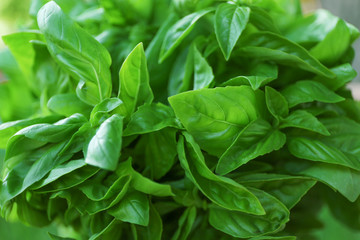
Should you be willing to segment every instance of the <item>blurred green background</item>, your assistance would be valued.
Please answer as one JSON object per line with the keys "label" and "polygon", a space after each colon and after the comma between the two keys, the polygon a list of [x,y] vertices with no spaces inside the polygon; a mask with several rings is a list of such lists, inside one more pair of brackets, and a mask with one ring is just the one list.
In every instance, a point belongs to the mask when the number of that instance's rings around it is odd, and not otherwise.
{"label": "blurred green background", "polygon": [[[26,23],[29,21],[28,12],[30,4],[30,0],[0,0],[0,35],[8,34],[16,31],[19,29],[26,27]],[[308,0],[303,0],[305,10],[310,11],[321,6],[328,9],[336,15],[341,17],[360,28],[360,14],[358,14],[360,7],[360,0]],[[354,232],[335,219],[330,213],[328,208],[324,207],[321,212],[320,217],[324,223],[324,228],[313,233],[318,237],[319,240],[337,240],[341,239],[346,240],[360,240],[360,232]],[[31,227],[25,226],[18,222],[6,222],[4,219],[0,218],[0,240],[38,240],[49,239],[47,232],[52,229],[55,227],[44,229],[36,229]],[[360,72],[360,39],[355,43],[355,48],[358,54],[353,66]],[[2,41],[0,41],[0,48],[5,47]],[[360,76],[358,76],[357,81],[360,82]]]}
{"label": "blurred green background", "polygon": [[[0,0],[0,35],[11,33],[15,31],[25,25],[25,23],[29,20],[28,13],[29,8],[30,4],[30,0],[22,0],[18,1],[14,0]],[[0,48],[4,47],[4,43],[0,40]]]}

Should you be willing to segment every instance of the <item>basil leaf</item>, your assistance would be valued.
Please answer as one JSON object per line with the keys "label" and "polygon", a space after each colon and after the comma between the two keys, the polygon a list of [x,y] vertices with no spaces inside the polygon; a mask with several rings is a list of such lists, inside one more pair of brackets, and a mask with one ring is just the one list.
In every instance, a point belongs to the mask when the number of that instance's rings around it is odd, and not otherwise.
{"label": "basil leaf", "polygon": [[360,144],[358,140],[358,135],[360,132],[360,124],[346,118],[333,118],[322,121],[329,131],[331,135],[327,137],[295,137],[290,139],[288,146],[289,151],[296,157],[314,161],[319,161],[332,164],[336,164],[351,168],[360,171],[360,162],[358,153],[360,149]]}
{"label": "basil leaf", "polygon": [[68,117],[76,113],[80,113],[84,115],[84,116],[88,116],[90,114],[91,110],[90,106],[81,101],[80,100],[74,93],[69,93],[65,94],[58,94],[51,97],[47,104],[47,106],[49,109],[57,114],[62,115]]}
{"label": "basil leaf", "polygon": [[229,60],[232,51],[243,30],[244,30],[249,20],[250,12],[250,8],[246,7],[239,7],[233,4],[224,3],[218,6],[216,10],[215,17],[215,33],[220,47],[226,60]]}
{"label": "basil leaf", "polygon": [[147,64],[142,42],[136,46],[128,56],[124,62],[120,70],[119,75],[119,81],[120,79],[118,98],[122,100],[123,104],[118,111],[121,114],[126,117],[128,117],[136,110],[138,106],[145,104],[150,104],[153,99],[153,94],[149,84],[149,76],[147,68]]}
{"label": "basil leaf", "polygon": [[350,64],[346,63],[335,67],[330,69],[336,76],[336,78],[332,79],[327,78],[319,76],[318,76],[312,80],[319,82],[331,90],[336,90],[343,86],[355,78],[357,74]]}
{"label": "basil leaf", "polygon": [[194,90],[199,89],[206,88],[210,85],[214,78],[213,71],[211,67],[207,62],[205,58],[203,57],[198,49],[194,43],[193,48],[193,53],[194,61],[193,59],[194,65]]}
{"label": "basil leaf", "polygon": [[248,190],[241,185],[236,183],[228,178],[217,176],[206,167],[204,156],[203,156],[199,147],[190,135],[185,132],[184,134],[186,141],[185,143],[184,138],[180,138],[178,145],[178,152],[180,161],[182,166],[185,170],[187,177],[198,187],[200,191],[212,201],[218,205],[230,210],[245,212],[257,215],[261,215],[264,214],[264,210],[256,197]]}
{"label": "basil leaf", "polygon": [[[311,54],[324,64],[331,65],[337,62],[343,56],[350,45],[351,37],[350,32],[344,20],[339,20],[333,30],[329,32],[323,40],[310,50]],[[331,47],[333,51],[328,51],[329,47]]]}
{"label": "basil leaf", "polygon": [[[253,6],[251,6],[250,21],[250,23],[257,27],[260,30],[264,31],[268,31],[279,34],[281,32],[280,31],[274,21],[274,20],[267,11],[259,7]],[[257,3],[253,4],[254,5]]]}
{"label": "basil leaf", "polygon": [[155,208],[155,207],[150,204],[149,221],[149,223],[147,227],[140,226],[136,226],[137,233],[140,239],[149,240],[161,240],[163,228],[163,225],[161,217]]}
{"label": "basil leaf", "polygon": [[132,160],[130,157],[128,160],[120,164],[119,165],[116,171],[117,174],[121,176],[126,175],[130,175],[132,179],[131,184],[132,187],[138,191],[155,196],[162,197],[170,196],[174,196],[171,189],[170,185],[161,184],[153,181],[145,177],[139,173],[135,171],[132,167]]}
{"label": "basil leaf", "polygon": [[[323,9],[319,9],[312,14],[304,18],[299,18],[291,28],[287,29],[286,34],[285,32],[286,37],[298,43],[316,42],[320,42],[325,38],[327,34],[333,30],[337,24],[339,20],[339,18],[333,15],[328,11]],[[352,25],[347,23],[347,25],[351,34],[351,43],[359,36],[359,31]]]}
{"label": "basil leaf", "polygon": [[182,240],[187,239],[192,229],[196,216],[196,208],[194,207],[190,207],[185,210],[182,215],[179,219],[178,227],[171,240]]}
{"label": "basil leaf", "polygon": [[173,67],[170,73],[170,77],[168,85],[168,90],[169,96],[172,96],[190,89],[191,87],[191,81],[193,76],[194,68],[194,48],[195,48],[192,44],[190,47],[183,50],[177,57],[173,65]]}
{"label": "basil leaf", "polygon": [[278,69],[277,65],[268,63],[260,62],[262,63],[256,62],[250,66],[249,65],[250,69],[248,76],[238,76],[230,79],[220,85],[221,86],[234,86],[249,85],[255,90],[256,90],[265,85],[271,82],[277,78],[278,76]]}
{"label": "basil leaf", "polygon": [[38,189],[49,184],[66,175],[86,165],[83,159],[78,159],[80,160],[72,160],[63,164],[60,165],[52,169],[46,177],[37,182],[33,185],[32,184],[31,189]]}
{"label": "basil leaf", "polygon": [[[79,81],[79,91],[78,95],[81,100],[91,105],[95,105],[106,98],[111,96],[111,76],[109,68],[111,64],[111,58],[107,50],[88,33],[72,21],[60,8],[53,0],[43,6],[40,10],[37,18],[40,31],[44,34],[47,44],[49,50],[54,59],[77,80]],[[60,27],[54,28],[55,25]]]}
{"label": "basil leaf", "polygon": [[343,166],[318,162],[304,161],[297,160],[299,161],[290,161],[285,164],[285,169],[292,173],[297,174],[308,176],[313,178],[329,186],[340,193],[350,201],[353,202],[360,196],[360,189],[356,188],[360,183],[360,172]]}
{"label": "basil leaf", "polygon": [[43,227],[48,225],[50,221],[49,220],[44,213],[44,211],[33,206],[27,198],[26,200],[24,195],[18,198],[19,206],[16,212],[18,216],[19,220],[25,223],[30,224],[37,227]]}
{"label": "basil leaf", "polygon": [[19,120],[10,122],[2,123],[0,126],[0,148],[5,148],[8,140],[12,136],[17,132],[22,129],[29,126],[36,124],[43,123],[52,123],[60,119],[60,117],[58,116],[47,116],[49,117],[45,117],[30,119]]}
{"label": "basil leaf", "polygon": [[258,189],[250,189],[260,201],[264,208],[266,213],[265,215],[251,215],[246,213],[230,211],[226,209],[215,206],[211,207],[209,213],[209,222],[214,228],[237,238],[247,238],[254,237],[259,235],[268,234],[275,232],[282,228],[289,219],[289,212],[286,208],[280,201],[268,194]]}
{"label": "basil leaf", "polygon": [[239,132],[249,123],[259,117],[268,118],[264,104],[264,94],[260,91],[253,91],[249,86],[241,86],[239,87],[232,87],[209,89],[205,89],[178,94],[169,98],[170,104],[174,110],[176,115],[189,133],[191,133],[199,144],[201,148],[216,156],[220,156],[231,144],[235,139]]}
{"label": "basil leaf", "polygon": [[282,94],[270,87],[266,86],[265,89],[265,94],[266,102],[268,109],[273,116],[278,119],[281,118],[287,117],[289,113],[288,105],[287,101],[284,96],[280,95]]}
{"label": "basil leaf", "polygon": [[240,48],[240,51],[243,56],[253,57],[258,59],[267,60],[271,60],[281,64],[300,68],[301,69],[312,72],[316,74],[330,78],[334,78],[335,76],[330,70],[323,65],[309,53],[306,49],[295,43],[290,41],[283,37],[279,35],[273,33],[267,32],[261,32],[252,34],[242,42],[242,48]]}
{"label": "basil leaf", "polygon": [[123,103],[120,99],[116,98],[108,98],[98,104],[92,109],[90,117],[90,121],[93,126],[95,126],[99,125],[105,120],[112,115],[110,114]]}
{"label": "basil leaf", "polygon": [[286,138],[285,134],[277,130],[272,128],[270,124],[264,120],[258,119],[247,126],[243,129],[231,145],[224,153],[220,158],[216,168],[216,172],[223,175],[228,173],[232,171],[251,160],[271,152],[275,150],[279,150],[286,142]]}
{"label": "basil leaf", "polygon": [[5,160],[27,151],[32,150],[45,145],[47,143],[57,143],[62,141],[72,135],[86,120],[84,116],[80,114],[75,114],[67,118],[59,121],[52,124],[35,124],[22,129],[19,131],[9,139],[7,146],[6,156]]}
{"label": "basil leaf", "polygon": [[259,174],[252,174],[240,176],[234,180],[246,186],[257,188],[263,190],[272,195],[281,201],[289,210],[293,208],[301,199],[317,182],[307,177],[294,176],[275,174],[257,173]]}
{"label": "basil leaf", "polygon": [[21,70],[24,74],[29,82],[32,80],[33,74],[32,68],[35,64],[35,59],[36,53],[34,48],[32,45],[31,41],[39,41],[43,42],[45,41],[44,37],[41,33],[33,31],[29,32],[20,32],[7,35],[3,36],[2,38],[4,42],[9,48],[17,61]]}
{"label": "basil leaf", "polygon": [[95,135],[91,140],[88,147],[85,158],[85,162],[91,165],[99,167],[107,170],[114,171],[116,168],[119,160],[122,142],[123,117],[115,114],[101,124]]}
{"label": "basil leaf", "polygon": [[72,155],[59,155],[59,153],[65,145],[66,142],[62,142],[32,153],[27,155],[26,158],[22,157],[21,161],[12,168],[6,175],[2,182],[0,189],[0,196],[1,202],[5,202],[12,199],[17,196],[28,188],[35,183],[40,180],[44,177],[54,168],[70,159]]}
{"label": "basil leaf", "polygon": [[[117,192],[118,193],[122,192],[122,191],[126,185],[129,181],[129,177],[125,177],[123,176],[119,177],[115,175],[111,175],[105,179],[99,179],[101,180],[96,179],[90,180],[83,184],[78,187],[80,191],[86,195],[86,197],[95,202],[101,201],[113,198],[114,196],[118,196]],[[111,185],[109,186],[106,185]]]}
{"label": "basil leaf", "polygon": [[282,120],[280,125],[279,128],[286,128],[291,127],[303,129],[319,133],[326,136],[329,136],[330,134],[326,127],[314,116],[310,113],[304,110],[297,110],[292,112],[289,116]]}
{"label": "basil leaf", "polygon": [[146,164],[150,169],[151,176],[155,179],[159,179],[169,172],[175,163],[177,153],[176,148],[177,144],[176,139],[176,135],[177,131],[173,129],[164,129],[159,131],[143,135],[139,141],[137,148],[144,153],[144,159]]}
{"label": "basil leaf", "polygon": [[[73,188],[86,181],[100,171],[98,170],[100,169],[90,166],[85,166],[83,167],[78,169],[74,171],[70,174],[65,175],[61,177],[55,181],[44,186],[36,190],[36,192],[42,193],[46,193],[57,192]],[[36,184],[33,186],[35,187],[38,185]],[[46,177],[45,180],[46,182]]]}
{"label": "basil leaf", "polygon": [[124,136],[129,136],[137,134],[143,134],[158,131],[167,127],[172,127],[177,128],[182,127],[175,115],[172,109],[169,107],[160,103],[155,104],[147,105],[140,106],[136,112],[132,115],[130,120],[127,126],[124,131]]}
{"label": "basil leaf", "polygon": [[121,231],[119,231],[119,227],[121,227],[121,224],[119,220],[113,219],[107,226],[100,231],[92,235],[89,239],[90,240],[102,239],[107,240],[121,236]]}
{"label": "basil leaf", "polygon": [[213,10],[209,9],[204,9],[186,16],[183,18],[177,21],[167,32],[160,51],[160,55],[159,62],[161,63],[172,54],[172,53],[180,44],[184,38],[190,34],[194,27],[196,22],[205,15],[211,12]]}
{"label": "basil leaf", "polygon": [[144,193],[137,192],[132,192],[127,194],[119,204],[112,208],[108,210],[108,213],[113,216],[117,219],[122,221],[136,224],[146,226],[149,224],[149,201]]}
{"label": "basil leaf", "polygon": [[339,102],[344,100],[344,98],[331,91],[324,86],[320,83],[313,81],[303,80],[305,81],[299,81],[287,87],[281,92],[285,97],[289,103],[289,107],[293,107],[301,103],[305,103],[315,101],[330,103],[334,103]]}
{"label": "basil leaf", "polygon": [[83,191],[89,194],[84,197],[79,197],[84,195],[74,196],[77,198],[72,201],[78,205],[77,208],[83,214],[87,213],[91,215],[107,210],[111,208],[117,204],[125,197],[127,193],[130,188],[131,178],[128,174],[127,176],[122,176],[118,179],[116,181],[109,189],[105,190],[107,192],[101,192],[96,195],[83,189]]}
{"label": "basil leaf", "polygon": [[327,143],[320,140],[311,139],[305,138],[297,137],[290,139],[288,144],[288,148],[291,153],[296,157],[314,161],[319,161],[333,164],[337,164],[355,169],[356,170],[360,171],[360,163],[355,156],[350,153],[344,152],[340,150],[333,146],[326,144]]}

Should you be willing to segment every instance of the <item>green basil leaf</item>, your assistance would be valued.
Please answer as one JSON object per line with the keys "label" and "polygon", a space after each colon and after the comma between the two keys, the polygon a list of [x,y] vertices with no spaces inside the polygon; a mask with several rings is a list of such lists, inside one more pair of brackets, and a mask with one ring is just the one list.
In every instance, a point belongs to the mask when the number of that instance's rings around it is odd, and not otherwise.
{"label": "green basil leaf", "polygon": [[161,217],[155,208],[152,204],[150,204],[149,221],[149,223],[147,227],[140,226],[136,226],[137,233],[139,237],[139,239],[146,240],[161,240],[162,236],[163,229],[163,225]]}
{"label": "green basil leaf", "polygon": [[60,150],[64,147],[64,143],[61,143],[49,148],[49,149],[40,159],[33,163],[31,167],[27,172],[22,185],[21,190],[25,189],[44,177],[44,176],[57,166],[68,160],[73,155],[64,154],[66,155],[60,155],[58,154]]}
{"label": "green basil leaf", "polygon": [[90,119],[90,121],[93,126],[96,126],[100,124],[109,117],[111,116],[112,111],[113,111],[120,106],[120,105],[124,103],[118,98],[108,98],[96,105],[95,106],[91,112]]}
{"label": "green basil leaf", "polygon": [[[85,95],[78,95],[81,100],[89,104],[94,105],[98,103],[106,98],[111,96],[111,76],[109,68],[111,64],[111,57],[107,50],[88,33],[72,21],[60,8],[53,0],[43,6],[40,10],[37,17],[39,28],[44,35],[50,52],[54,59],[77,80],[81,86],[78,90]],[[55,28],[52,26],[60,26]]]}
{"label": "green basil leaf", "polygon": [[131,192],[126,195],[120,203],[107,211],[111,215],[115,217],[115,218],[124,222],[134,223],[139,225],[146,226],[149,224],[149,213],[150,209],[149,205],[149,201],[145,194],[138,192]]}
{"label": "green basil leaf", "polygon": [[194,61],[193,59],[194,65],[194,90],[199,89],[206,88],[210,85],[214,78],[213,70],[206,60],[201,54],[195,44],[193,46],[193,53]]}
{"label": "green basil leaf", "polygon": [[46,177],[37,182],[33,185],[32,184],[31,189],[38,189],[47,185],[68,174],[80,168],[81,168],[86,165],[84,159],[80,159],[78,160],[72,160],[63,164],[57,166],[50,171]]}
{"label": "green basil leaf", "polygon": [[280,129],[282,128],[286,128],[291,127],[303,129],[319,133],[326,136],[329,136],[330,134],[326,127],[313,115],[310,113],[304,110],[297,110],[293,112],[292,112],[289,116],[282,120],[281,119]]}
{"label": "green basil leaf", "polygon": [[120,70],[119,75],[119,82],[120,80],[118,98],[123,101],[123,105],[121,105],[118,111],[120,113],[125,117],[129,117],[133,112],[137,110],[137,107],[146,104],[150,104],[153,99],[153,94],[149,82],[149,76],[145,54],[142,42],[136,46],[128,56],[124,62]]}
{"label": "green basil leaf", "polygon": [[330,69],[336,76],[336,78],[332,79],[327,78],[320,76],[318,76],[312,80],[319,82],[331,90],[336,90],[345,85],[356,77],[357,73],[356,72],[349,63],[347,63],[340,65]]}
{"label": "green basil leaf", "polygon": [[121,222],[118,220],[117,220],[114,218],[107,226],[100,231],[92,235],[89,239],[90,240],[95,240],[99,239],[104,240],[117,239],[121,237]]}
{"label": "green basil leaf", "polygon": [[220,158],[216,168],[216,172],[222,175],[226,174],[232,171],[251,160],[271,152],[275,150],[279,150],[286,142],[286,138],[285,134],[275,129],[267,122],[263,120],[258,119],[247,126],[243,129],[231,145],[224,153]]}
{"label": "green basil leaf", "polygon": [[263,190],[272,195],[281,201],[289,210],[293,208],[301,199],[316,183],[316,181],[306,177],[284,175],[276,174],[259,173],[257,174],[251,174],[237,177],[235,180],[243,185],[252,187],[257,188]]}
{"label": "green basil leaf", "polygon": [[320,181],[329,186],[336,191],[340,193],[350,201],[354,202],[360,195],[360,189],[356,187],[360,185],[360,172],[340,165],[329,164],[327,163],[315,162],[300,160],[295,161],[288,161],[285,165],[285,169],[292,173],[297,174],[308,176]]}
{"label": "green basil leaf", "polygon": [[174,110],[176,115],[184,126],[187,131],[192,134],[201,147],[203,149],[214,155],[219,156],[228,148],[235,139],[239,132],[249,123],[259,117],[267,119],[267,111],[264,102],[264,94],[259,90],[255,91],[247,86],[241,86],[237,87],[230,87],[210,89],[204,89],[182,93],[169,98],[170,104]]}
{"label": "green basil leaf", "polygon": [[284,96],[273,88],[266,86],[265,89],[265,93],[266,103],[268,108],[270,112],[274,117],[278,119],[287,117],[289,113],[288,105],[287,101]]}
{"label": "green basil leaf", "polygon": [[[321,62],[327,65],[331,65],[335,63],[340,60],[350,46],[351,37],[350,32],[344,20],[339,20],[333,30],[329,32],[323,40],[310,50],[310,53],[315,57]],[[330,48],[333,50],[329,51],[329,49]]]}
{"label": "green basil leaf", "polygon": [[172,53],[180,44],[186,36],[188,36],[195,26],[195,24],[200,18],[209,13],[213,11],[212,9],[204,9],[186,16],[183,18],[177,21],[167,32],[160,51],[160,55],[159,62],[161,63],[172,54]]}
{"label": "green basil leaf", "polygon": [[119,177],[115,175],[112,175],[107,178],[98,180],[95,177],[93,180],[89,180],[85,183],[79,186],[78,189],[83,192],[86,196],[88,198],[92,201],[99,201],[106,200],[118,195],[122,190],[127,183],[128,182],[128,178],[124,177],[123,176]]}
{"label": "green basil leaf", "polygon": [[5,202],[12,199],[24,191],[32,185],[44,177],[54,168],[70,159],[72,155],[64,154],[66,155],[59,155],[59,153],[62,149],[65,146],[66,142],[62,142],[48,147],[33,153],[34,154],[28,154],[17,164],[8,172],[2,182],[2,184],[0,187],[0,198],[1,202]]}
{"label": "green basil leaf", "polygon": [[[156,96],[161,96],[161,98],[166,98],[168,94],[164,91],[164,87],[169,81],[168,75],[171,69],[174,64],[169,61],[159,65],[158,61],[160,53],[160,50],[167,32],[170,28],[178,19],[177,14],[173,13],[170,13],[166,20],[162,24],[160,28],[147,47],[145,51],[146,56],[148,63],[148,67],[149,73],[151,77],[151,82],[150,80],[151,87],[154,92]],[[161,1],[157,1],[156,5],[157,4],[162,4],[166,2]],[[159,8],[156,8],[159,12],[163,11]],[[168,88],[171,87],[169,83]]]}
{"label": "green basil leaf", "polygon": [[[86,213],[92,215],[104,211],[113,207],[121,201],[126,195],[129,189],[131,182],[131,178],[129,175],[125,175],[118,178],[114,184],[110,188],[100,192],[92,193],[87,190],[91,189],[82,189],[87,194],[77,196],[75,195],[76,199],[72,200],[77,204],[77,208],[82,214]],[[98,189],[93,189],[96,191]],[[85,195],[87,197],[82,197]]]}
{"label": "green basil leaf", "polygon": [[35,124],[22,129],[19,131],[9,139],[6,150],[6,159],[8,159],[19,154],[21,154],[27,151],[32,150],[45,145],[47,143],[55,143],[60,142],[68,138],[77,131],[77,129],[87,120],[84,116],[80,114],[75,114],[67,118],[51,124],[43,123],[45,124]]}
{"label": "green basil leaf", "polygon": [[158,131],[167,127],[180,128],[181,126],[172,109],[169,107],[160,103],[155,104],[147,105],[140,106],[136,112],[132,115],[128,124],[124,131],[124,136],[129,136],[138,134],[142,134],[154,132]]}
{"label": "green basil leaf", "polygon": [[47,106],[49,109],[57,114],[62,115],[68,117],[76,113],[80,113],[84,115],[85,116],[89,116],[89,115],[91,111],[91,107],[83,102],[78,98],[76,94],[72,93],[67,93],[65,94],[58,94],[51,97],[47,104]]}
{"label": "green basil leaf", "polygon": [[[99,168],[97,168],[90,166],[87,165],[74,171],[61,177],[55,181],[46,185],[46,186],[40,188],[36,190],[36,192],[41,193],[48,193],[57,192],[73,188],[86,181],[97,173],[99,172]],[[37,186],[37,183],[36,185],[33,186]]]}
{"label": "green basil leaf", "polygon": [[232,51],[242,32],[245,28],[249,20],[250,12],[250,8],[246,7],[240,7],[236,5],[232,4],[225,3],[218,6],[216,10],[215,17],[215,33],[220,47],[226,60],[229,60]]}
{"label": "green basil leaf", "polygon": [[267,11],[259,7],[253,6],[251,6],[251,10],[250,19],[249,18],[250,23],[257,27],[260,30],[264,31],[268,31],[279,34],[281,32],[280,31],[275,23],[273,18],[271,17]]}
{"label": "green basil leaf", "polygon": [[[320,9],[311,14],[306,17],[297,19],[297,20],[293,26],[287,29],[285,35],[289,39],[298,43],[308,43],[319,42],[323,40],[336,26],[339,20],[339,18],[333,15],[328,11],[324,9]],[[347,27],[348,27],[351,34],[351,43],[359,36],[359,31],[352,25],[347,23]]]}
{"label": "green basil leaf", "polygon": [[221,86],[234,86],[249,85],[255,90],[271,82],[277,78],[278,76],[278,69],[277,65],[271,63],[261,62],[254,62],[256,63],[249,65],[250,70],[247,76],[238,76],[230,79],[220,85]]}
{"label": "green basil leaf", "polygon": [[345,166],[360,171],[360,163],[357,157],[350,152],[346,152],[339,149],[320,140],[315,139],[311,139],[303,137],[296,137],[290,139],[288,143],[288,148],[291,154],[299,158],[315,161],[317,161]]}
{"label": "green basil leaf", "polygon": [[127,161],[120,163],[116,171],[117,174],[121,176],[128,175],[132,176],[131,186],[138,191],[155,196],[161,197],[174,196],[171,189],[170,185],[161,184],[153,181],[145,177],[139,173],[135,171],[132,167],[132,160],[130,157]]}
{"label": "green basil leaf", "polygon": [[31,119],[27,119],[14,121],[3,123],[0,126],[0,148],[5,148],[8,141],[10,137],[12,137],[15,133],[24,128],[35,124],[46,123],[52,123],[60,119],[60,116],[47,116],[49,117],[44,117]]}
{"label": "green basil leaf", "polygon": [[31,205],[34,203],[31,203],[31,199],[27,198],[27,200],[23,195],[18,197],[17,201],[19,205],[16,210],[17,218],[18,216],[19,220],[26,224],[27,224],[38,227],[42,227],[47,226],[50,222],[46,215],[43,209],[40,209],[35,206]]}
{"label": "green basil leaf", "polygon": [[289,107],[293,107],[301,103],[305,103],[314,101],[318,101],[328,103],[333,103],[340,102],[344,100],[344,98],[331,91],[320,83],[313,81],[306,80],[302,81],[299,81],[287,87],[281,92],[285,97],[288,101]]}
{"label": "green basil leaf", "polygon": [[341,165],[347,167],[360,171],[360,157],[359,159],[360,143],[358,137],[360,133],[360,124],[346,118],[331,118],[323,120],[323,123],[329,131],[331,135],[327,137],[292,137],[288,143],[288,148],[291,153],[292,154],[297,157],[309,160]]}
{"label": "green basil leaf", "polygon": [[70,152],[75,154],[75,153],[79,152],[84,149],[84,147],[88,145],[89,141],[87,140],[91,137],[95,135],[95,129],[92,128],[90,123],[88,122],[84,124],[71,136],[71,137],[67,144],[66,145],[60,153],[61,154],[65,152]]}
{"label": "green basil leaf", "polygon": [[122,118],[120,115],[115,114],[101,124],[95,135],[91,140],[89,144],[85,158],[85,162],[88,164],[112,171],[116,169],[119,159],[121,150],[122,142],[123,116]]}
{"label": "green basil leaf", "polygon": [[261,215],[264,214],[264,210],[256,197],[248,190],[241,185],[228,178],[217,176],[206,166],[204,156],[203,156],[199,147],[189,133],[184,132],[186,143],[183,137],[180,138],[178,145],[178,151],[180,162],[185,171],[188,178],[196,185],[199,190],[213,202],[220,206],[230,210],[245,212],[257,215]]}
{"label": "green basil leaf", "polygon": [[177,57],[173,65],[172,69],[170,73],[170,77],[168,86],[168,90],[169,96],[173,96],[174,95],[185,91],[190,90],[191,86],[192,76],[193,78],[194,64],[194,48],[192,44],[190,47],[183,50]]}
{"label": "green basil leaf", "polygon": [[178,226],[178,227],[171,240],[186,240],[192,229],[196,216],[196,208],[194,207],[188,207],[183,213],[179,219]]}
{"label": "green basil leaf", "polygon": [[330,78],[334,78],[335,76],[330,70],[323,65],[309,53],[306,49],[295,43],[290,41],[283,37],[274,33],[266,32],[253,33],[242,42],[242,48],[240,48],[240,53],[244,56],[253,57],[258,59],[274,61],[278,63],[299,68],[320,75]]}
{"label": "green basil leaf", "polygon": [[35,65],[35,59],[36,53],[34,48],[32,45],[31,41],[40,41],[44,42],[45,40],[43,35],[37,31],[21,32],[6,35],[2,37],[5,44],[8,46],[16,60],[21,70],[28,79],[28,81],[32,79],[33,75],[32,67]]}
{"label": "green basil leaf", "polygon": [[338,115],[343,116],[344,116],[357,122],[360,123],[360,102],[352,99],[346,99],[345,101],[338,103],[334,106],[334,110]]}
{"label": "green basil leaf", "polygon": [[237,238],[249,238],[261,235],[273,233],[282,228],[289,219],[289,212],[285,206],[277,199],[269,194],[257,189],[250,189],[260,201],[264,208],[266,213],[265,215],[255,215],[239,212],[230,211],[226,209],[214,206],[210,208],[209,215],[209,222],[214,228]]}
{"label": "green basil leaf", "polygon": [[177,146],[176,137],[177,130],[172,129],[168,128],[155,132],[143,135],[139,141],[137,148],[144,153],[144,159],[147,167],[150,168],[150,172],[153,179],[159,179],[169,172],[172,167],[175,163],[177,154],[176,147]]}

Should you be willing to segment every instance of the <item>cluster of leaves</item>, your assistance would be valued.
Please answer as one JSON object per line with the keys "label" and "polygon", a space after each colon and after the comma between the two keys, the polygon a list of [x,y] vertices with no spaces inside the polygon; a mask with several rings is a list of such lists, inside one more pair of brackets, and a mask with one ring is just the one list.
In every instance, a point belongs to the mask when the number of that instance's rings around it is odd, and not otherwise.
{"label": "cluster of leaves", "polygon": [[[320,226],[315,214],[326,202],[336,217],[353,229],[360,229],[360,207],[360,106],[344,86],[357,75],[350,64],[354,55],[351,45],[359,35],[359,31],[351,25],[323,10],[303,17],[298,0],[239,0],[235,1],[195,0],[148,0],[54,1],[34,0],[29,13],[35,18],[31,29],[2,37],[8,48],[0,53],[0,68],[9,79],[0,85],[0,145],[1,165],[0,207],[3,217],[15,215],[25,223],[41,227],[53,222],[68,229],[67,236],[78,239],[210,239],[230,239],[239,238],[257,240],[278,239],[282,240],[311,239],[311,229]],[[52,234],[53,240],[62,238]]]}

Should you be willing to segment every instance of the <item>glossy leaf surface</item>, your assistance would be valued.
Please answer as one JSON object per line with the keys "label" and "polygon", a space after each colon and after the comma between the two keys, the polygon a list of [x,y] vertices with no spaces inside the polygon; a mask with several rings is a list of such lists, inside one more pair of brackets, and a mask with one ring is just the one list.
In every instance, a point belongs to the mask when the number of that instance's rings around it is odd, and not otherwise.
{"label": "glossy leaf surface", "polygon": [[215,31],[218,42],[226,60],[228,60],[234,47],[242,32],[245,28],[249,20],[250,12],[250,8],[246,7],[239,7],[233,4],[224,3],[218,6],[215,15]]}

